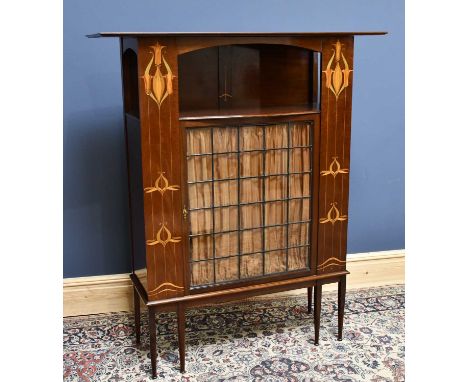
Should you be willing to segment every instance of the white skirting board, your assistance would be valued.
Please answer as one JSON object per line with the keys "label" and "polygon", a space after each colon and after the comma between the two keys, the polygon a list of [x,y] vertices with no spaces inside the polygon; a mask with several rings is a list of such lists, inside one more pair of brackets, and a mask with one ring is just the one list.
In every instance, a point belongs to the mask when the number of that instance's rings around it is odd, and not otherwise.
{"label": "white skirting board", "polygon": [[[130,279],[128,274],[119,274],[115,275],[109,275],[63,279],[63,316],[70,316],[133,310],[133,293]],[[397,250],[352,254],[347,256],[347,268],[350,273],[347,279],[347,289],[397,284],[405,283],[405,250]],[[337,283],[324,285],[324,291],[336,289]],[[305,294],[305,288],[296,292]]]}

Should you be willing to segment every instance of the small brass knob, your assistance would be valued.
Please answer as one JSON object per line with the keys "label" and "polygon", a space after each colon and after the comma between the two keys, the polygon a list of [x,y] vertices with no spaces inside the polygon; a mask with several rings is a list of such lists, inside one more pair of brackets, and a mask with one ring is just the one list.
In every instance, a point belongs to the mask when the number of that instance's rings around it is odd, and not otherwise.
{"label": "small brass knob", "polygon": [[188,211],[187,210],[185,206],[184,206],[183,210],[183,214],[184,220],[187,220]]}

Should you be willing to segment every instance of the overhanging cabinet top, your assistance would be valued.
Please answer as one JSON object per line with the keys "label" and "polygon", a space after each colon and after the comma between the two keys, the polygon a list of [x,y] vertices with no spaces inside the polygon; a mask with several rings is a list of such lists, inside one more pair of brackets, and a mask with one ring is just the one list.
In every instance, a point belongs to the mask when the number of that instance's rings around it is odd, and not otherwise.
{"label": "overhanging cabinet top", "polygon": [[103,32],[87,35],[89,38],[112,37],[118,37],[122,39],[143,38],[176,38],[180,43],[177,48],[179,54],[198,48],[197,41],[203,40],[202,46],[206,47],[210,43],[214,45],[256,43],[270,43],[273,39],[276,44],[280,44],[300,46],[317,51],[322,51],[322,45],[320,40],[323,38],[343,38],[355,36],[369,36],[384,35],[388,32],[378,31],[357,31],[353,32],[273,32],[269,33],[263,32]]}
{"label": "overhanging cabinet top", "polygon": [[352,32],[268,32],[191,32],[101,32],[94,34],[86,35],[91,38],[106,37],[150,37],[154,36],[169,37],[187,36],[196,37],[240,37],[244,36],[269,37],[323,37],[340,36],[363,35],[384,35],[388,32],[378,31],[356,31]]}

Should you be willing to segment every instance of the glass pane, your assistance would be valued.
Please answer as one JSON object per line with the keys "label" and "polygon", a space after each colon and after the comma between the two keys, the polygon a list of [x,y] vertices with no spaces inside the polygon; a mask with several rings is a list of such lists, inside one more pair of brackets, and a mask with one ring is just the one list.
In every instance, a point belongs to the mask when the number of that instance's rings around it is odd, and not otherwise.
{"label": "glass pane", "polygon": [[306,172],[311,170],[310,156],[310,149],[294,149],[290,151],[290,172]]}
{"label": "glass pane", "polygon": [[214,181],[214,197],[215,201],[214,205],[216,206],[231,205],[239,203],[237,199],[238,197],[238,183],[236,179],[232,181]]}
{"label": "glass pane", "polygon": [[262,275],[263,273],[263,258],[262,254],[255,254],[249,255],[241,256],[241,278],[247,278]]}
{"label": "glass pane", "polygon": [[262,152],[250,152],[246,153],[240,153],[241,173],[241,177],[259,176],[263,174],[263,159]]}
{"label": "glass pane", "polygon": [[290,175],[290,197],[295,197],[310,196],[310,175],[306,174],[302,174],[300,175]]}
{"label": "glass pane", "polygon": [[271,252],[265,252],[265,272],[266,274],[282,272],[286,271],[286,251],[273,251]]}
{"label": "glass pane", "polygon": [[241,228],[245,229],[248,228],[253,228],[262,226],[262,209],[260,204],[253,205],[241,206]]}
{"label": "glass pane", "polygon": [[253,230],[247,230],[241,232],[241,253],[245,253],[258,252],[262,250],[262,229],[255,229]]}
{"label": "glass pane", "polygon": [[286,215],[287,206],[286,202],[266,202],[265,205],[265,226],[279,224],[284,224],[287,222]]}
{"label": "glass pane", "polygon": [[310,214],[310,199],[296,199],[289,201],[289,222],[293,222],[306,221],[311,219]]}
{"label": "glass pane", "polygon": [[266,149],[275,148],[288,148],[287,128],[287,124],[283,124],[279,125],[265,126],[266,142]]}
{"label": "glass pane", "polygon": [[289,251],[288,258],[288,269],[290,270],[303,269],[308,267],[309,251],[310,247],[300,247],[298,248],[291,248],[287,251]]}
{"label": "glass pane", "polygon": [[274,150],[272,151],[267,151],[265,154],[265,175],[274,174],[283,174],[287,173],[287,150]]}
{"label": "glass pane", "polygon": [[212,238],[210,234],[205,236],[195,237],[190,238],[190,244],[191,248],[192,260],[200,260],[209,259],[213,257],[213,247]]}
{"label": "glass pane", "polygon": [[229,179],[234,178],[235,180],[238,176],[238,171],[237,164],[238,166],[237,154],[216,154],[213,156],[214,166],[214,179]]}
{"label": "glass pane", "polygon": [[198,262],[192,264],[192,271],[191,284],[195,286],[199,285],[210,284],[214,282],[213,264],[212,260],[208,261]]}
{"label": "glass pane", "polygon": [[211,183],[203,183],[201,184],[192,184],[188,186],[189,196],[189,207],[190,209],[207,207],[211,207],[212,203],[211,194]]}
{"label": "glass pane", "polygon": [[257,202],[262,200],[262,179],[244,179],[240,181],[241,189],[241,203]]}
{"label": "glass pane", "polygon": [[286,199],[287,197],[287,176],[270,176],[265,178],[265,200],[269,200]]}
{"label": "glass pane", "polygon": [[215,257],[224,257],[232,255],[238,254],[238,232],[233,233],[219,234],[215,235]]}
{"label": "glass pane", "polygon": [[190,211],[190,228],[191,234],[197,234],[208,233],[212,231],[212,217],[211,210],[200,210],[196,211]]}
{"label": "glass pane", "polygon": [[286,247],[286,226],[279,226],[277,227],[271,227],[265,229],[265,250],[268,250],[284,248]]}
{"label": "glass pane", "polygon": [[220,259],[216,260],[216,281],[219,282],[231,281],[234,280],[239,279],[238,269],[238,265],[239,259],[235,257],[224,259]]}
{"label": "glass pane", "polygon": [[213,153],[222,152],[233,152],[237,151],[237,128],[231,128],[224,127],[220,128],[213,128]]}
{"label": "glass pane", "polygon": [[309,230],[309,223],[304,223],[300,224],[290,224],[288,229],[289,247],[309,244],[310,233]]}
{"label": "glass pane", "polygon": [[298,146],[306,146],[311,144],[310,139],[311,127],[309,123],[300,122],[296,122],[291,124],[290,131],[290,141],[291,147]]}
{"label": "glass pane", "polygon": [[187,130],[187,155],[197,154],[212,153],[211,146],[211,136],[210,129],[203,128],[201,129],[191,129]]}
{"label": "glass pane", "polygon": [[189,157],[187,161],[188,181],[191,182],[201,181],[208,180],[212,179],[211,156],[201,156],[199,157]]}
{"label": "glass pane", "polygon": [[251,150],[259,150],[263,149],[263,131],[262,127],[254,126],[249,126],[240,128],[240,151]]}
{"label": "glass pane", "polygon": [[215,232],[226,231],[237,230],[238,226],[238,207],[227,207],[223,208],[218,208],[214,209],[215,225]]}

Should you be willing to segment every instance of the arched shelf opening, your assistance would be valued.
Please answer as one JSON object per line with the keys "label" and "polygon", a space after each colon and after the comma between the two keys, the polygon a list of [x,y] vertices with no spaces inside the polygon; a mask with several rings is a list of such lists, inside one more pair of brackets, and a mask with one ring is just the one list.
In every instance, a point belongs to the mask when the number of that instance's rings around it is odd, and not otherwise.
{"label": "arched shelf opening", "polygon": [[320,89],[320,52],[294,46],[274,44],[247,44],[243,45],[225,45],[199,49],[178,55],[180,120],[202,119],[252,115],[257,116],[305,114],[319,111]]}

